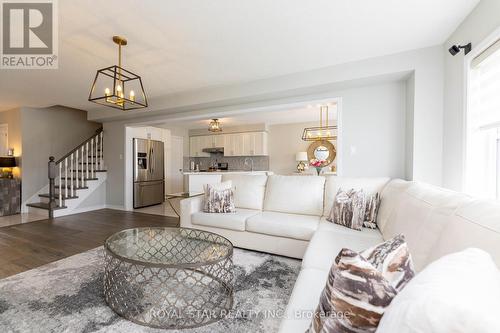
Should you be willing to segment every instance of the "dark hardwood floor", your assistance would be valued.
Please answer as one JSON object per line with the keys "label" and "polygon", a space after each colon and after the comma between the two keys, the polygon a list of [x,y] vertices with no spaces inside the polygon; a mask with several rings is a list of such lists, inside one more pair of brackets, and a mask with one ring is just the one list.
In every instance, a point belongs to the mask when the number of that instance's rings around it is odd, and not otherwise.
{"label": "dark hardwood floor", "polygon": [[178,218],[156,215],[107,209],[103,209],[89,212],[22,224],[0,227],[0,278],[2,278],[28,270],[103,245],[105,239],[114,233],[124,229],[145,226],[178,226]]}

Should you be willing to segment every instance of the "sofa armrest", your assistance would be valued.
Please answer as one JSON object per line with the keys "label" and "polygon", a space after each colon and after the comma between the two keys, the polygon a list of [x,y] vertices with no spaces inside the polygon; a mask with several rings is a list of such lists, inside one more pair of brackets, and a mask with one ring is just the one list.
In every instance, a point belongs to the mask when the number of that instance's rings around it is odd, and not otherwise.
{"label": "sofa armrest", "polygon": [[187,198],[180,201],[180,226],[182,227],[191,228],[192,226],[191,219],[191,215],[197,212],[201,212],[203,209],[203,196],[195,196],[197,197]]}

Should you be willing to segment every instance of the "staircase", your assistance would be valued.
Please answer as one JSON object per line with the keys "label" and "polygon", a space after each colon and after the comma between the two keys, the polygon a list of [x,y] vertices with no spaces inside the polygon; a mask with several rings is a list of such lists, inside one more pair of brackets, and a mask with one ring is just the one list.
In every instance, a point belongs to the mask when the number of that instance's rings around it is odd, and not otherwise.
{"label": "staircase", "polygon": [[38,201],[27,204],[29,211],[44,211],[48,213],[49,218],[73,214],[86,209],[85,202],[106,180],[107,174],[104,164],[103,133],[102,127],[93,135],[60,159],[56,161],[54,157],[49,157],[48,168],[49,184],[38,192]]}

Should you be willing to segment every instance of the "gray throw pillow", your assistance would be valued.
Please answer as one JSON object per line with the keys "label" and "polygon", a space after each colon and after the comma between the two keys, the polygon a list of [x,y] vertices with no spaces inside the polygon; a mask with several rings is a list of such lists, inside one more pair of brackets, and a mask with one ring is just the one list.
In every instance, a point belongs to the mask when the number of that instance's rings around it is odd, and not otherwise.
{"label": "gray throw pillow", "polygon": [[326,220],[353,229],[358,230],[362,229],[365,216],[366,203],[365,202],[365,196],[362,189],[360,190],[356,190],[352,189],[347,192],[340,188],[337,193],[329,216]]}
{"label": "gray throw pillow", "polygon": [[360,253],[347,249],[341,250],[332,266],[325,286],[311,324],[307,332],[312,333],[375,332],[382,316],[394,297],[409,281],[415,275],[410,254],[403,235],[394,238]]}
{"label": "gray throw pillow", "polygon": [[366,200],[366,204],[364,220],[363,226],[367,228],[376,229],[377,227],[376,221],[379,207],[380,203],[380,197],[378,193],[375,193],[375,194],[367,196]]}
{"label": "gray throw pillow", "polygon": [[204,212],[209,213],[230,213],[235,212],[234,196],[232,188],[223,189],[219,188],[213,185],[207,184],[205,187]]}

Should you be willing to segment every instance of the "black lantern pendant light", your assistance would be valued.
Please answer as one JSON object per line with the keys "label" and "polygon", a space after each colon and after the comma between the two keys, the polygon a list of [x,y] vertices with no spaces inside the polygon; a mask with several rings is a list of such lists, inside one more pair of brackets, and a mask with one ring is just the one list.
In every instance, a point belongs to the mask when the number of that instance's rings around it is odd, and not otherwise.
{"label": "black lantern pendant light", "polygon": [[122,68],[121,54],[122,46],[127,45],[127,40],[119,36],[113,36],[113,40],[118,46],[118,65],[114,65],[97,71],[90,93],[88,101],[122,110],[130,110],[148,107],[147,99],[142,82],[141,77],[129,71]]}

